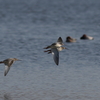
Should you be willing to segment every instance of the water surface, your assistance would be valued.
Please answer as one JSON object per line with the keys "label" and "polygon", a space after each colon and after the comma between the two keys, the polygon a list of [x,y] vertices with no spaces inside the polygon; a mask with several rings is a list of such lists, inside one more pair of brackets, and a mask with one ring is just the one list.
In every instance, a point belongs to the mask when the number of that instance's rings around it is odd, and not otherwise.
{"label": "water surface", "polygon": [[[100,41],[99,35],[100,29],[100,1],[98,0],[40,0],[16,0],[18,1],[10,0],[1,0],[0,3],[0,60],[3,60],[7,58],[18,58],[23,60],[19,62],[16,61],[12,66],[9,72],[6,77],[3,76],[4,72],[4,66],[2,63],[0,66],[0,100],[100,100],[100,94],[99,96],[100,90],[100,61],[99,63],[100,55],[99,53],[100,49],[100,45],[99,41]],[[60,60],[58,67],[54,62],[51,54],[47,54],[43,52],[43,48],[48,45],[52,43],[58,41],[56,40],[61,36],[64,42],[65,46],[69,50],[64,50],[60,52]],[[79,39],[84,34],[86,34],[94,37],[94,40],[90,41],[86,40],[86,41]],[[67,35],[77,39],[77,43],[67,43],[65,42]]]}

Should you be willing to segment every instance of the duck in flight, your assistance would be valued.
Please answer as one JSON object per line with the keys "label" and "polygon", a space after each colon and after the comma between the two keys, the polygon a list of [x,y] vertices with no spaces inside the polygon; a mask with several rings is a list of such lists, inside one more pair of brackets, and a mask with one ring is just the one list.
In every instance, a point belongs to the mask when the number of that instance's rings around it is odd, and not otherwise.
{"label": "duck in flight", "polygon": [[54,48],[58,48],[62,46],[63,44],[64,46],[63,41],[61,37],[59,37],[56,43],[54,43],[44,48],[45,49]]}
{"label": "duck in flight", "polygon": [[16,61],[21,61],[19,59],[15,58],[10,58],[6,59],[2,61],[0,61],[0,65],[2,63],[4,63],[5,67],[4,76],[6,76],[9,71],[12,64]]}
{"label": "duck in flight", "polygon": [[[48,52],[48,55],[49,53],[52,53],[54,61],[56,63],[57,66],[59,64],[59,51],[62,51],[63,49],[67,49],[65,47],[62,47],[62,45],[65,45],[63,44],[63,41],[61,37],[59,37],[56,43],[54,43],[44,48],[44,49],[49,49],[50,50],[44,51],[44,52]],[[49,49],[50,48],[50,49]]]}

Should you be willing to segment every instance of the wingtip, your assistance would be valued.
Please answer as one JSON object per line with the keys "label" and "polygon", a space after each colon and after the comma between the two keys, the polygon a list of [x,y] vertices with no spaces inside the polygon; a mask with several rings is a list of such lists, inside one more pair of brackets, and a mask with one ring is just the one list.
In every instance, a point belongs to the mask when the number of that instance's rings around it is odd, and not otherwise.
{"label": "wingtip", "polygon": [[8,74],[4,73],[4,77],[5,76]]}
{"label": "wingtip", "polygon": [[47,49],[51,47],[49,46],[48,46],[42,49]]}
{"label": "wingtip", "polygon": [[6,70],[4,73],[4,76],[8,75],[7,74]]}
{"label": "wingtip", "polygon": [[59,66],[59,62],[55,62],[57,66],[58,64]]}

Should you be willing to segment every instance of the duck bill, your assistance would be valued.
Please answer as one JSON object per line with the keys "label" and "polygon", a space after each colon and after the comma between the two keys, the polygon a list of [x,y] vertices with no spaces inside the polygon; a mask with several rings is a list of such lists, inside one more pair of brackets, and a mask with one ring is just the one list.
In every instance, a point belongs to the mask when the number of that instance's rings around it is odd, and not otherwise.
{"label": "duck bill", "polygon": [[66,48],[64,48],[68,50],[70,49]]}
{"label": "duck bill", "polygon": [[17,59],[17,61],[21,61],[23,60]]}
{"label": "duck bill", "polygon": [[63,42],[62,45],[64,45]]}
{"label": "duck bill", "polygon": [[62,42],[61,45],[64,45]]}

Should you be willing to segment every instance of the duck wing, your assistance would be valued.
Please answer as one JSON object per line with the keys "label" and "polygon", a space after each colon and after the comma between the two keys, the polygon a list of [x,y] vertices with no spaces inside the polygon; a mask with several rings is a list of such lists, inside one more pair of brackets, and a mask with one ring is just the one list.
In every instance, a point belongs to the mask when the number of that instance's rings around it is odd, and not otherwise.
{"label": "duck wing", "polygon": [[59,50],[58,52],[57,48],[52,48],[51,50],[52,52],[54,61],[56,64],[57,66],[59,63]]}
{"label": "duck wing", "polygon": [[62,43],[63,43],[63,41],[61,37],[59,37],[57,41],[57,42]]}
{"label": "duck wing", "polygon": [[9,62],[5,64],[5,67],[4,76],[6,76],[10,69],[10,68],[14,61],[12,60],[9,61]]}
{"label": "duck wing", "polygon": [[10,69],[11,68],[6,65],[5,67],[4,76],[6,76]]}

